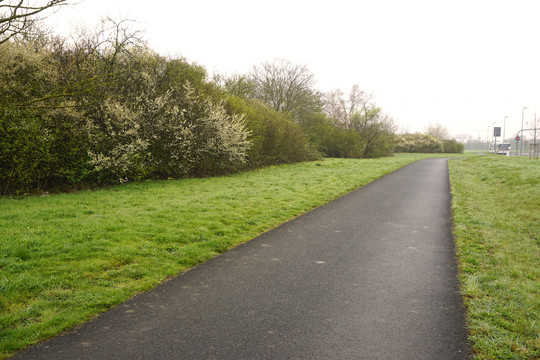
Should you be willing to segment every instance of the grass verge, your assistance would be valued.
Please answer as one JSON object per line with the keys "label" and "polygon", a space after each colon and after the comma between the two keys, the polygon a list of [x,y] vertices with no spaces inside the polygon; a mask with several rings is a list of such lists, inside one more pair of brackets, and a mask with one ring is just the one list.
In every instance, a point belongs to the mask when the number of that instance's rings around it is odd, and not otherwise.
{"label": "grass verge", "polygon": [[498,156],[483,156],[450,162],[450,177],[453,200],[453,211],[455,227],[456,249],[459,263],[461,287],[467,309],[470,338],[476,359],[540,359],[540,162],[521,158]]}
{"label": "grass verge", "polygon": [[166,279],[252,238],[269,229],[418,159],[433,156],[416,154],[398,155],[391,158],[357,160],[349,159],[328,159],[323,161],[273,167],[224,177],[137,183],[101,190],[37,197],[0,199],[0,358],[38,341],[49,338],[80,323],[141,291],[147,290]]}

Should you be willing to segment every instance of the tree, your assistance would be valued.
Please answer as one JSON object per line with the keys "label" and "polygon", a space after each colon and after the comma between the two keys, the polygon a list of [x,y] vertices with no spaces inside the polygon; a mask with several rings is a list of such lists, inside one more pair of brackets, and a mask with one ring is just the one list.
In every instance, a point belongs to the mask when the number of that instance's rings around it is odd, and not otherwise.
{"label": "tree", "polygon": [[465,145],[461,143],[454,139],[445,139],[447,140],[442,140],[443,146],[443,152],[446,153],[463,153],[464,149],[465,149]]}
{"label": "tree", "polygon": [[213,78],[213,82],[217,87],[221,89],[226,93],[240,98],[247,99],[255,99],[255,90],[256,86],[252,79],[248,75],[244,75],[234,74],[228,77],[217,74]]}
{"label": "tree", "polygon": [[418,133],[412,134],[403,134],[398,136],[397,143],[395,149],[396,152],[411,153],[439,153],[443,152],[443,143],[438,139],[430,135]]}
{"label": "tree", "polygon": [[356,148],[361,148],[361,157],[373,157],[386,156],[391,154],[394,143],[394,137],[395,127],[393,119],[385,113],[371,101],[371,97],[363,91],[359,89],[359,85],[354,85],[347,97],[341,90],[335,90],[326,94],[323,98],[324,102],[323,107],[325,114],[332,119],[336,125],[348,130],[358,133]]}
{"label": "tree", "polygon": [[136,31],[131,30],[126,21],[109,20],[95,31],[84,30],[70,42],[60,38],[46,37],[42,39],[19,39],[0,44],[0,194],[66,188],[146,179],[221,174],[244,168],[251,143],[242,114],[228,114],[221,101],[207,94],[206,69],[179,59],[162,57],[145,46]]}
{"label": "tree", "polygon": [[395,127],[394,120],[388,115],[383,112],[381,108],[366,103],[361,110],[352,114],[351,119],[351,128],[360,134],[364,144],[363,153],[362,157],[378,157],[391,155],[394,145],[394,137]]}
{"label": "tree", "polygon": [[367,106],[370,100],[370,96],[360,89],[358,85],[354,85],[347,97],[345,95],[342,90],[334,90],[323,95],[323,109],[326,115],[338,122],[348,129],[352,127],[352,116],[356,113]]}
{"label": "tree", "polygon": [[291,119],[288,114],[282,113],[269,108],[260,101],[247,99],[232,95],[228,95],[225,105],[230,114],[243,114],[245,121],[246,127],[249,131],[249,135],[248,139],[251,143],[251,147],[248,151],[248,161],[247,166],[253,168],[261,166],[312,160],[316,160],[319,156],[308,141],[300,125]]}
{"label": "tree", "polygon": [[448,131],[442,124],[438,123],[434,125],[430,124],[428,125],[425,130],[425,134],[432,136],[440,140],[440,141],[447,140],[451,137]]}
{"label": "tree", "polygon": [[44,1],[18,0],[0,0],[0,44],[6,42],[10,39],[18,35],[28,35],[29,30],[33,27],[36,22],[40,20],[39,15],[43,14],[46,10],[67,4],[67,0],[48,0]]}
{"label": "tree", "polygon": [[289,113],[295,121],[300,122],[303,117],[320,111],[321,107],[321,95],[318,91],[314,89],[315,81],[314,76],[305,65],[295,64],[287,60],[278,60],[272,63],[266,62],[258,66],[254,66],[250,76],[251,80],[254,85],[254,96],[265,103],[269,107],[280,112]]}

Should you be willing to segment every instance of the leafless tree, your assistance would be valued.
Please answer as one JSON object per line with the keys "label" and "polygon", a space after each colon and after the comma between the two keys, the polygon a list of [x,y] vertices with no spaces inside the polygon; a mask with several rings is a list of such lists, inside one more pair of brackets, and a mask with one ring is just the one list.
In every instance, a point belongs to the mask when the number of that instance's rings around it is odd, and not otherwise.
{"label": "leafless tree", "polygon": [[274,62],[266,62],[254,67],[251,73],[251,79],[255,86],[255,97],[261,100],[274,110],[291,114],[295,120],[299,120],[302,115],[310,112],[319,110],[321,106],[320,97],[320,93],[314,89],[315,83],[314,75],[310,72],[307,66],[303,65],[295,64],[287,60],[278,60]]}
{"label": "leafless tree", "polygon": [[359,112],[366,112],[370,108],[374,106],[370,105],[371,96],[359,88],[359,85],[354,85],[347,97],[341,90],[333,90],[323,95],[323,108],[326,115],[349,130],[353,127],[353,120],[352,122],[353,115]]}
{"label": "leafless tree", "polygon": [[83,27],[78,29],[74,42],[76,45],[76,51],[86,57],[90,56],[97,56],[103,62],[108,64],[107,71],[112,73],[117,65],[118,57],[122,55],[130,57],[135,53],[139,53],[146,45],[144,38],[144,31],[138,28],[137,23],[133,20],[126,19],[118,20],[107,17],[101,21],[97,28],[91,29]]}
{"label": "leafless tree", "polygon": [[442,141],[450,139],[450,135],[448,131],[442,124],[438,123],[434,125],[430,124],[426,127],[425,132],[426,134],[434,137]]}
{"label": "leafless tree", "polygon": [[326,115],[334,121],[339,126],[359,134],[362,141],[362,157],[369,157],[386,156],[391,151],[396,127],[393,119],[388,115],[383,112],[381,108],[376,106],[372,99],[371,95],[360,89],[358,85],[354,85],[347,96],[342,90],[334,90],[325,94],[323,98],[323,109]]}
{"label": "leafless tree", "polygon": [[67,4],[67,0],[0,0],[0,44],[5,42],[18,35],[27,35],[28,31],[34,26],[36,22],[40,20],[40,15],[43,15],[45,11],[60,6]]}

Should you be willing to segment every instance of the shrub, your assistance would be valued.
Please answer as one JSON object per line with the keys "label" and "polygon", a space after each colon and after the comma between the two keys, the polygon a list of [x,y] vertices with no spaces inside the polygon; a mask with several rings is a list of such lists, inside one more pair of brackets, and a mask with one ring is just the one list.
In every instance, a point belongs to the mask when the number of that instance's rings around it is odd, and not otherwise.
{"label": "shrub", "polygon": [[259,101],[243,99],[236,96],[229,95],[224,105],[230,114],[244,114],[246,127],[250,131],[249,140],[252,144],[248,154],[248,166],[253,168],[268,165],[297,162],[317,159],[319,154],[311,147],[299,125],[295,122],[286,114],[270,109]]}
{"label": "shrub", "polygon": [[361,158],[365,147],[365,143],[360,134],[353,130],[349,130],[337,125],[330,119],[323,114],[319,114],[303,120],[302,126],[310,141],[318,151],[328,157],[347,158]]}
{"label": "shrub", "polygon": [[443,152],[443,143],[439,140],[432,136],[419,133],[415,133],[413,134],[402,134],[397,137],[397,143],[395,147],[395,152],[414,153],[439,153]]}
{"label": "shrub", "polygon": [[[205,82],[204,68],[189,64],[182,59],[167,59],[139,45],[136,49],[108,47],[106,41],[96,48],[85,48],[84,43],[68,48],[59,40],[55,45],[7,43],[1,44],[0,61],[0,102],[1,106],[0,117],[0,183],[3,193],[55,187],[71,187],[81,184],[109,184],[142,179],[193,176],[206,176],[233,171],[243,166],[246,161],[250,144],[242,115],[228,113],[218,100],[212,85]],[[288,137],[295,130],[287,130]]]}
{"label": "shrub", "polygon": [[76,131],[76,127],[72,123],[74,119],[68,110],[61,114],[53,111],[39,116],[26,109],[3,107],[0,111],[0,185],[3,193],[15,193],[36,190],[43,191],[47,188],[58,187],[72,187],[83,181],[88,172],[86,149],[83,134]]}
{"label": "shrub", "polygon": [[465,149],[465,145],[459,142],[454,139],[449,139],[451,140],[444,140],[442,141],[443,145],[444,153],[463,153]]}

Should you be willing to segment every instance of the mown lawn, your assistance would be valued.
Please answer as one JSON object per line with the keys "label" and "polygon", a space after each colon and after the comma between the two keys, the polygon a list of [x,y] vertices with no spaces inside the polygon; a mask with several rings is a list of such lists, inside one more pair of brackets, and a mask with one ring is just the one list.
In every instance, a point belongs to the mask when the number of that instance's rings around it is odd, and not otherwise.
{"label": "mown lawn", "polygon": [[336,159],[267,168],[224,177],[136,183],[100,190],[37,197],[0,198],[0,358],[38,341],[51,337],[164,280],[252,238],[269,229],[418,159],[431,155],[397,155],[391,158],[358,160]]}
{"label": "mown lawn", "polygon": [[467,309],[470,337],[476,359],[540,359],[540,161],[521,158],[498,156],[481,156],[450,162],[450,175],[453,199],[456,245],[460,271],[460,282]]}

